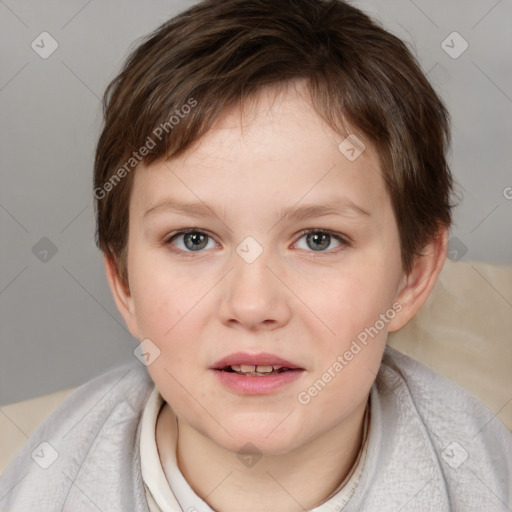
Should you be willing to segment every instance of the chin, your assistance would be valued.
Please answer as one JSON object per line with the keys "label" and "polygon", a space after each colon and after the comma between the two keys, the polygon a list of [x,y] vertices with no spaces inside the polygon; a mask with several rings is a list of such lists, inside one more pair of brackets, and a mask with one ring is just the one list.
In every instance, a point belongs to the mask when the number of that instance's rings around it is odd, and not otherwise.
{"label": "chin", "polygon": [[281,415],[277,420],[275,415],[253,415],[249,422],[247,417],[240,421],[230,421],[226,428],[232,436],[232,437],[224,432],[220,439],[211,439],[224,448],[234,453],[241,454],[253,452],[257,454],[268,456],[286,454],[296,449],[299,443],[299,438],[300,428],[293,428],[292,424],[287,425],[286,429],[283,425],[287,420],[285,415]]}

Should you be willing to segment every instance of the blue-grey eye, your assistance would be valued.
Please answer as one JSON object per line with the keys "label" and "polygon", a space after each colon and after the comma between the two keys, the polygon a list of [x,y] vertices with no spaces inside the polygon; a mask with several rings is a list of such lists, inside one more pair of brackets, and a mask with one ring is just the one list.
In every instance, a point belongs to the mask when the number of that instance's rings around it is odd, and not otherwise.
{"label": "blue-grey eye", "polygon": [[184,243],[188,250],[194,251],[202,249],[207,245],[208,237],[209,236],[202,233],[196,232],[188,233],[183,235]]}
{"label": "blue-grey eye", "polygon": [[329,234],[320,232],[310,233],[306,236],[306,240],[308,244],[308,246],[314,250],[323,250],[329,247],[330,243],[331,236]]}
{"label": "blue-grey eye", "polygon": [[[200,231],[189,231],[187,232],[180,232],[171,237],[166,243],[172,245],[185,252],[197,252],[207,248],[215,248],[216,245],[214,240],[208,235]],[[211,243],[211,247],[207,247],[209,242]]]}
{"label": "blue-grey eye", "polygon": [[[326,249],[335,249],[348,244],[341,236],[331,234],[327,232],[319,230],[312,230],[308,232],[304,232],[300,239],[296,242],[297,248],[317,252],[327,252]],[[306,242],[305,247],[300,245],[301,241],[305,239]],[[337,245],[331,247],[334,240]]]}

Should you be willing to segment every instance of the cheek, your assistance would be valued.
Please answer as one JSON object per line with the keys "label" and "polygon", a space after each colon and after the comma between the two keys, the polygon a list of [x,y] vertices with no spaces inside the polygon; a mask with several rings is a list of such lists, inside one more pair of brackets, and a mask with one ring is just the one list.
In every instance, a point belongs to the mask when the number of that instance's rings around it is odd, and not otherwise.
{"label": "cheek", "polygon": [[[134,299],[138,323],[145,338],[149,338],[159,349],[159,356],[146,368],[156,386],[165,397],[172,397],[171,404],[176,413],[182,414],[193,405],[186,390],[193,389],[194,363],[199,361],[199,354],[196,340],[200,339],[200,326],[194,321],[201,306],[198,302],[201,296],[199,292],[192,293],[190,283],[182,276],[165,274],[165,271],[159,272],[155,266],[139,274],[140,280],[134,285]],[[202,403],[204,399],[201,389],[196,389],[193,396]]]}
{"label": "cheek", "polygon": [[174,295],[173,290],[163,290],[158,286],[154,286],[150,289],[139,290],[134,292],[134,303],[138,325],[139,325],[141,334],[158,344],[167,337],[169,332],[182,316],[181,310],[173,299]]}
{"label": "cheek", "polygon": [[[311,338],[317,340],[315,343],[313,371],[304,390],[304,399],[315,403],[315,407],[325,410],[334,407],[341,416],[354,405],[363,400],[378,372],[387,337],[388,326],[395,314],[393,307],[394,289],[393,270],[386,267],[385,258],[380,261],[374,258],[370,265],[349,265],[327,289],[326,293],[315,293],[311,308],[321,312],[321,319],[325,325],[316,320],[317,327],[312,327]],[[318,329],[322,329],[322,337]]]}
{"label": "cheek", "polygon": [[142,333],[146,337],[164,342],[168,339],[179,325],[186,314],[194,308],[200,298],[200,290],[194,289],[191,282],[183,276],[171,271],[166,265],[161,265],[148,263],[134,266],[130,282],[137,321]]}
{"label": "cheek", "polygon": [[[183,391],[179,384],[189,386],[189,381],[194,375],[195,363],[200,362],[200,354],[198,350],[204,321],[204,309],[208,304],[204,297],[206,292],[204,280],[197,282],[190,276],[171,271],[167,265],[141,265],[134,274],[132,290],[138,325],[142,336],[151,340],[160,351],[158,358],[147,369],[159,389],[174,397],[173,401],[179,402]],[[187,397],[183,395],[185,402]]]}
{"label": "cheek", "polygon": [[321,312],[326,324],[334,331],[334,336],[339,339],[347,340],[347,336],[353,338],[366,328],[371,326],[392,306],[394,294],[394,285],[392,280],[386,272],[377,268],[377,263],[372,267],[358,271],[353,268],[342,274],[337,281],[330,284],[328,290],[323,295],[316,293],[315,309]]}
{"label": "cheek", "polygon": [[[301,390],[302,394],[298,398],[305,410],[330,411],[324,418],[326,428],[330,427],[343,419],[356,406],[364,401],[378,372],[386,342],[388,325],[394,314],[392,307],[393,295],[390,291],[390,283],[381,272],[370,273],[366,272],[357,273],[354,271],[338,281],[339,286],[321,299],[318,295],[315,305],[323,314],[322,319],[333,332],[329,332],[317,322],[316,332],[311,332],[311,338],[316,340],[312,354],[312,371]],[[321,327],[323,335],[316,335]],[[305,420],[313,422],[313,418]]]}

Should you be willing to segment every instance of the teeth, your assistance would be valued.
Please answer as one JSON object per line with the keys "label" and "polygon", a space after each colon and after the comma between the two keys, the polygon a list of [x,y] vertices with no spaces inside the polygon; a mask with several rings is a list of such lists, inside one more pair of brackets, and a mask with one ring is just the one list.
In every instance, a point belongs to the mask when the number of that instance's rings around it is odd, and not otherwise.
{"label": "teeth", "polygon": [[282,366],[278,365],[249,365],[244,364],[240,365],[230,365],[232,371],[242,373],[249,375],[269,374],[283,368]]}
{"label": "teeth", "polygon": [[280,366],[264,365],[231,365],[232,370],[241,372],[246,373],[251,373],[255,372],[262,373],[269,373],[280,368]]}
{"label": "teeth", "polygon": [[273,371],[273,367],[270,365],[260,365],[256,366],[256,371],[260,373],[268,373]]}

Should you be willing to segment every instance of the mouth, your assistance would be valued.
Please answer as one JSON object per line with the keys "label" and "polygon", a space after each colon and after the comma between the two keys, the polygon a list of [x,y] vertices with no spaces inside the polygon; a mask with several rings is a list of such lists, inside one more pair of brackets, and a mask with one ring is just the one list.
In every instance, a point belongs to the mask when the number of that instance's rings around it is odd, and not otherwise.
{"label": "mouth", "polygon": [[212,367],[214,370],[248,376],[254,376],[261,377],[279,374],[290,371],[305,370],[300,365],[282,358],[273,354],[267,353],[252,354],[239,352],[227,356],[216,362]]}
{"label": "mouth", "polygon": [[275,392],[289,385],[301,377],[305,372],[305,368],[293,362],[284,359],[272,354],[264,353],[256,354],[234,353],[218,361],[210,368],[218,378],[220,383],[238,394],[260,395]]}

